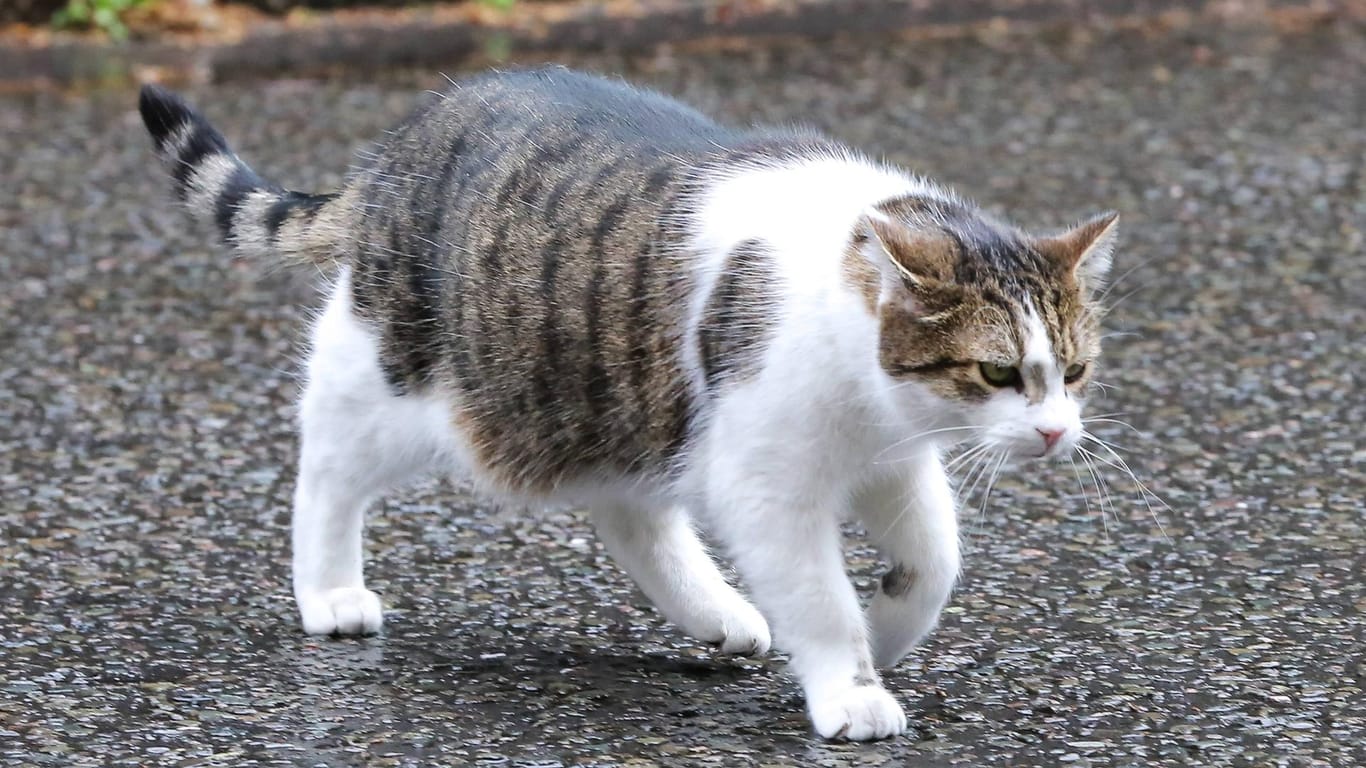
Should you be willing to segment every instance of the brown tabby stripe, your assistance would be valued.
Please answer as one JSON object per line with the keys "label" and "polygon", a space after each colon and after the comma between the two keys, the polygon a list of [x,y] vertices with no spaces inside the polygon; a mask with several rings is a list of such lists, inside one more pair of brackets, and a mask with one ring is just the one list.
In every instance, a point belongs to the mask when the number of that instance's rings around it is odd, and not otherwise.
{"label": "brown tabby stripe", "polygon": [[779,297],[776,272],[771,249],[760,240],[747,240],[734,247],[727,256],[704,310],[697,333],[703,372],[709,388],[716,388],[722,381],[743,378],[757,371],[761,357],[776,326]]}

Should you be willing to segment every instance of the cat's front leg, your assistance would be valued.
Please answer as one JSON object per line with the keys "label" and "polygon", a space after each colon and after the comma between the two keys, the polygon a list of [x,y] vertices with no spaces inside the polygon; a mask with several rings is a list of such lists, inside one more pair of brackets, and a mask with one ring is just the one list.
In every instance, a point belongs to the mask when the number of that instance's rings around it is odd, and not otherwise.
{"label": "cat's front leg", "polygon": [[855,499],[855,511],[865,523],[871,540],[890,564],[870,607],[869,622],[876,665],[884,668],[894,665],[932,630],[952,590],[961,565],[955,500],[937,451],[928,447],[897,466],[897,474],[884,477],[863,490]]}
{"label": "cat's front leg", "polygon": [[834,500],[815,504],[812,495],[795,489],[791,478],[745,473],[733,465],[714,472],[709,500],[714,531],[727,547],[758,606],[768,620],[776,645],[790,655],[792,670],[803,688],[814,729],[824,738],[868,741],[900,734],[906,729],[906,715],[876,674],[857,595],[846,573]]}

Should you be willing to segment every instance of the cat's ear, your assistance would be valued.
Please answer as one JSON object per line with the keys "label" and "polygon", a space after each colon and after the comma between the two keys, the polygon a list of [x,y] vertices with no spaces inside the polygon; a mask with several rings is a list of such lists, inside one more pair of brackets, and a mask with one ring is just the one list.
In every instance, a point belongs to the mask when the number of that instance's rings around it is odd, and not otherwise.
{"label": "cat's ear", "polygon": [[881,302],[900,301],[910,308],[922,304],[926,298],[949,291],[955,253],[953,244],[943,234],[918,231],[875,211],[860,217],[855,229],[854,240],[881,275]]}
{"label": "cat's ear", "polygon": [[1119,213],[1110,211],[1095,216],[1063,233],[1038,239],[1035,244],[1039,251],[1059,263],[1072,274],[1084,291],[1094,291],[1102,286],[1109,271],[1118,231]]}

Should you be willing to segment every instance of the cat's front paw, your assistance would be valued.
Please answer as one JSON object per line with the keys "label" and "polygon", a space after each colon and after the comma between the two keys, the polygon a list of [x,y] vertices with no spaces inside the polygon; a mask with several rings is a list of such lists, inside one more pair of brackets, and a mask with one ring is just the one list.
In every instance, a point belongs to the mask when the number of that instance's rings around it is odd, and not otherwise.
{"label": "cat's front paw", "polygon": [[765,619],[752,605],[744,601],[737,601],[723,616],[721,621],[720,638],[712,640],[722,653],[743,656],[761,656],[769,651],[771,644],[770,630]]}
{"label": "cat's front paw", "polygon": [[810,716],[816,732],[825,739],[836,740],[863,741],[880,739],[902,734],[907,728],[907,718],[902,708],[889,692],[877,685],[864,685],[844,689],[808,702]]}
{"label": "cat's front paw", "polygon": [[363,635],[378,633],[382,626],[383,614],[380,599],[375,592],[359,587],[351,587],[295,593],[300,612],[304,631],[310,635]]}

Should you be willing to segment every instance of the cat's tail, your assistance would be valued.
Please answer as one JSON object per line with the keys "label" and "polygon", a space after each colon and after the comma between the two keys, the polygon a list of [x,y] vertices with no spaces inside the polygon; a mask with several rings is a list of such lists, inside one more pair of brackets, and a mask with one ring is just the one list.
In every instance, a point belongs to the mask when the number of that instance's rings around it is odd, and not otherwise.
{"label": "cat's tail", "polygon": [[139,110],[159,155],[174,178],[177,194],[196,216],[215,225],[223,241],[243,256],[320,264],[331,264],[343,258],[347,233],[344,194],[310,194],[285,190],[263,179],[233,153],[221,133],[177,95],[154,85],[145,85],[140,92]]}

